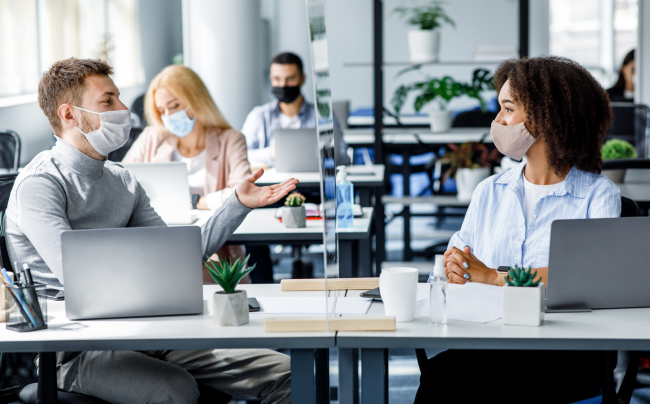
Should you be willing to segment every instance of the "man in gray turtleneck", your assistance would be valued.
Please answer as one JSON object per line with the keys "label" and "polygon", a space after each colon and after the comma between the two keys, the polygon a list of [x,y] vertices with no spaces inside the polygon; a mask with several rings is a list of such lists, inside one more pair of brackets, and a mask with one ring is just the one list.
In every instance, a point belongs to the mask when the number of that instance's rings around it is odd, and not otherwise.
{"label": "man in gray turtleneck", "polygon": [[[130,121],[128,110],[119,99],[119,92],[110,77],[112,70],[106,62],[71,58],[55,63],[42,77],[39,87],[39,104],[46,115],[58,140],[52,150],[40,153],[19,175],[10,196],[7,212],[7,245],[10,259],[20,264],[29,263],[37,281],[56,286],[64,285],[62,269],[61,234],[64,230],[157,226],[166,225],[150,205],[149,199],[133,174],[116,164],[106,161],[106,155],[124,144],[129,137]],[[201,383],[235,396],[250,399],[263,399],[265,403],[290,403],[290,364],[287,356],[268,350],[251,350],[72,352],[58,352],[58,388],[94,396],[113,403],[196,403],[198,396],[197,383]],[[211,255],[221,247],[252,209],[277,202],[296,186],[296,179],[270,187],[258,187],[253,183],[262,175],[260,170],[238,186],[235,192],[202,228],[202,256]]]}

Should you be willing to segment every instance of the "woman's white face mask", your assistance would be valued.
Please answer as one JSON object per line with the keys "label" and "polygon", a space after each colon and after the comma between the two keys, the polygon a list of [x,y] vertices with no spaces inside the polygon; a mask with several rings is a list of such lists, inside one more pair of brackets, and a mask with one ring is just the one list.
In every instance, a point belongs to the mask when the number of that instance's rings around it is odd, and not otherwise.
{"label": "woman's white face mask", "polygon": [[74,106],[73,107],[83,111],[99,115],[101,124],[100,128],[92,132],[84,133],[78,126],[77,129],[84,134],[91,145],[99,154],[105,157],[111,152],[116,150],[123,146],[129,139],[131,127],[131,118],[129,110],[108,111],[100,113]]}

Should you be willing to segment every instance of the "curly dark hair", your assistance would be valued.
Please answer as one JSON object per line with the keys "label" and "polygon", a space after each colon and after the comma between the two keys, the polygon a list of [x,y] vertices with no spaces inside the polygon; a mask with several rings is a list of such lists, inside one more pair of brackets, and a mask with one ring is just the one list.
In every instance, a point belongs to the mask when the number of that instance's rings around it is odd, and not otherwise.
{"label": "curly dark hair", "polygon": [[602,164],[601,147],[606,133],[612,122],[612,112],[607,93],[591,74],[577,63],[569,59],[560,57],[539,57],[530,59],[508,60],[500,64],[494,75],[494,86],[498,93],[508,79],[514,101],[523,106],[528,118],[526,128],[537,138],[541,136],[546,145],[549,164],[556,174],[563,175],[572,166],[587,172],[600,173]]}

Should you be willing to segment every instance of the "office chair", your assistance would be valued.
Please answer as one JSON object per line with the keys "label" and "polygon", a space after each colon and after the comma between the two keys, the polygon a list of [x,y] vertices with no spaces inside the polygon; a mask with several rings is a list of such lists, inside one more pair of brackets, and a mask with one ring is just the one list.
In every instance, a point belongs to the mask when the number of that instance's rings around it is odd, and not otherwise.
{"label": "office chair", "polygon": [[131,112],[136,114],[140,119],[141,125],[141,127],[145,127],[147,125],[146,122],[144,111],[144,102],[145,94],[141,94],[143,95],[138,96],[133,102],[130,109]]}
{"label": "office chair", "polygon": [[141,134],[144,128],[132,128],[130,132],[129,140],[123,146],[116,150],[108,154],[108,160],[115,162],[121,162],[124,158],[133,144]]}
{"label": "office chair", "polygon": [[[616,350],[613,352],[605,352],[609,366],[605,376],[605,384],[602,395],[573,404],[629,404],[636,382],[640,356],[639,352],[629,352],[629,360],[623,381],[617,394],[615,391],[615,385],[613,372],[615,365]],[[632,199],[621,196],[621,217],[637,217],[639,214],[639,209],[636,203]],[[415,349],[417,362],[421,373],[425,370],[428,359],[425,349]]]}
{"label": "office chair", "polygon": [[0,129],[0,169],[4,169],[10,172],[17,172],[20,163],[21,145],[21,140],[17,133],[8,129]]}
{"label": "office chair", "polygon": [[650,108],[642,104],[635,104],[624,102],[611,102],[614,117],[613,124],[606,136],[605,140],[616,138],[626,140],[634,145],[639,157],[649,157],[647,154],[647,144],[646,140],[650,135]]}

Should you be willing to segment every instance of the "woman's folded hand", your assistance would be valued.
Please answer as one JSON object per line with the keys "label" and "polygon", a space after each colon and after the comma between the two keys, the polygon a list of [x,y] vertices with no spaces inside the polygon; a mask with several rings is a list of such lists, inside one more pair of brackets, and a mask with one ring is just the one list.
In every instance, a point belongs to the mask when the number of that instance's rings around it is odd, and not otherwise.
{"label": "woman's folded hand", "polygon": [[497,274],[495,269],[489,268],[474,256],[469,246],[466,246],[463,250],[453,247],[448,250],[444,253],[445,271],[450,283],[463,284],[469,281],[494,285],[497,285]]}

